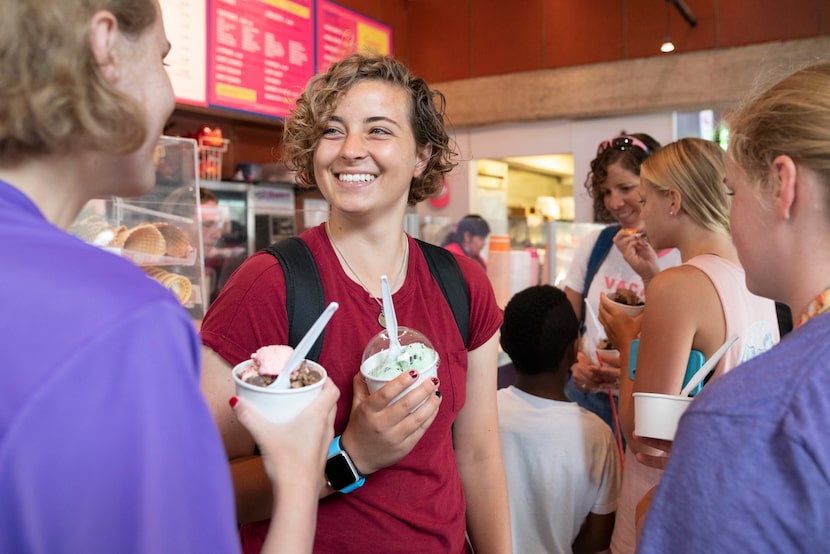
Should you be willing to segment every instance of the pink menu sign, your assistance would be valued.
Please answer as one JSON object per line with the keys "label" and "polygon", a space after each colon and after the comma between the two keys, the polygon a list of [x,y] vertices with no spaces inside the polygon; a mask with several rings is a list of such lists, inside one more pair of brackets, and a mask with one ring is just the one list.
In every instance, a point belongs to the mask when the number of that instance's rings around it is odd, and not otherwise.
{"label": "pink menu sign", "polygon": [[313,48],[314,26],[313,0],[210,0],[208,12],[208,104],[213,107],[229,109],[276,117],[287,117],[302,89],[314,72]]}
{"label": "pink menu sign", "polygon": [[317,0],[316,44],[317,66],[318,72],[324,71],[331,63],[357,51],[371,51],[379,54],[392,55],[392,30],[390,26],[343,7],[329,0]]}

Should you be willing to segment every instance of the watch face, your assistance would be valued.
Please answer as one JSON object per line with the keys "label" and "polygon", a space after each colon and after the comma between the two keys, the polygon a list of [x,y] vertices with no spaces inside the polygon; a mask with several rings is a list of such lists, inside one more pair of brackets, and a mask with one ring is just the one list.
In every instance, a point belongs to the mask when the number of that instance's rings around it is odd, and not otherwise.
{"label": "watch face", "polygon": [[330,486],[335,490],[341,490],[355,483],[359,480],[359,476],[344,453],[339,452],[327,460],[325,469],[325,473]]}

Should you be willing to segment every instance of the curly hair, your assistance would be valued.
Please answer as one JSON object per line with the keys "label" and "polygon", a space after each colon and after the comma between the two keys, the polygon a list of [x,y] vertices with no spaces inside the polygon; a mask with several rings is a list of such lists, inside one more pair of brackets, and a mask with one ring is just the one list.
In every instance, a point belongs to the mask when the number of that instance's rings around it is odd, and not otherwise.
{"label": "curly hair", "polygon": [[21,158],[53,153],[92,149],[119,154],[135,150],[145,141],[147,130],[141,104],[113,87],[101,74],[90,47],[90,18],[98,11],[108,11],[115,16],[121,32],[130,39],[137,37],[160,17],[157,0],[68,0],[40,1],[0,0],[0,106],[0,162],[13,161]]}
{"label": "curly hair", "polygon": [[[736,110],[727,116],[730,136],[727,154],[756,185],[758,192],[766,191],[771,184],[771,170],[774,159],[780,155],[787,155],[803,167],[815,172],[825,186],[830,186],[830,62],[821,62],[797,70],[768,88],[750,97]],[[830,213],[830,190],[825,196],[826,210]]]}
{"label": "curly hair", "polygon": [[646,158],[660,148],[660,143],[648,134],[642,133],[629,134],[623,133],[618,137],[632,137],[637,139],[647,146],[648,152],[639,147],[633,147],[622,149],[607,147],[603,149],[601,145],[597,155],[591,162],[584,186],[593,200],[594,212],[594,218],[596,222],[611,223],[615,221],[605,205],[601,188],[608,175],[608,167],[619,161],[623,168],[639,176],[640,172],[640,166]]}
{"label": "curly hair", "polygon": [[446,131],[444,122],[446,101],[441,91],[431,90],[424,80],[412,74],[404,64],[387,56],[357,53],[349,56],[331,65],[326,72],[312,78],[297,101],[289,119],[285,123],[283,137],[283,159],[290,169],[297,172],[297,179],[300,186],[310,188],[316,186],[313,164],[315,150],[342,94],[356,84],[365,80],[378,80],[400,87],[408,92],[410,100],[410,121],[417,146],[433,145],[431,155],[422,174],[411,182],[408,200],[410,206],[441,192],[444,177],[456,164],[453,160],[457,152]]}
{"label": "curly hair", "polygon": [[506,305],[501,329],[500,344],[513,363],[517,371],[527,374],[537,374],[557,371],[568,352],[573,346],[578,335],[579,325],[573,309],[564,292],[552,285],[535,285],[527,288],[515,294]]}

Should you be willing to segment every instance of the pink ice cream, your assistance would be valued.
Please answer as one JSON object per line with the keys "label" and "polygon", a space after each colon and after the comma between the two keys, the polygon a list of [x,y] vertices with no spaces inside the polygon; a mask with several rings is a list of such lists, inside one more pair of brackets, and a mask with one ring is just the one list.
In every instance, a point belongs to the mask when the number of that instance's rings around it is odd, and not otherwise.
{"label": "pink ice cream", "polygon": [[[239,378],[249,384],[265,387],[271,384],[285,367],[294,350],[291,346],[284,345],[271,345],[260,348],[251,355],[252,364],[239,374]],[[297,388],[309,385],[319,380],[322,376],[316,371],[312,369],[303,361],[298,369],[291,374],[291,388]]]}

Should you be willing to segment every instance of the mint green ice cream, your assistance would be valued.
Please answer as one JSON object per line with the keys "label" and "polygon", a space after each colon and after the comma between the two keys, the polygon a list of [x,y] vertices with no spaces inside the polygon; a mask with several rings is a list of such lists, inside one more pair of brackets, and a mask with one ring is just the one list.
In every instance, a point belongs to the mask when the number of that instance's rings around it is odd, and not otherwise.
{"label": "mint green ice cream", "polygon": [[383,351],[377,354],[382,363],[366,372],[368,376],[377,379],[391,379],[406,371],[413,370],[422,371],[429,368],[435,363],[436,355],[435,351],[425,344],[416,342],[402,346],[401,351],[395,359],[386,361],[387,351]]}

